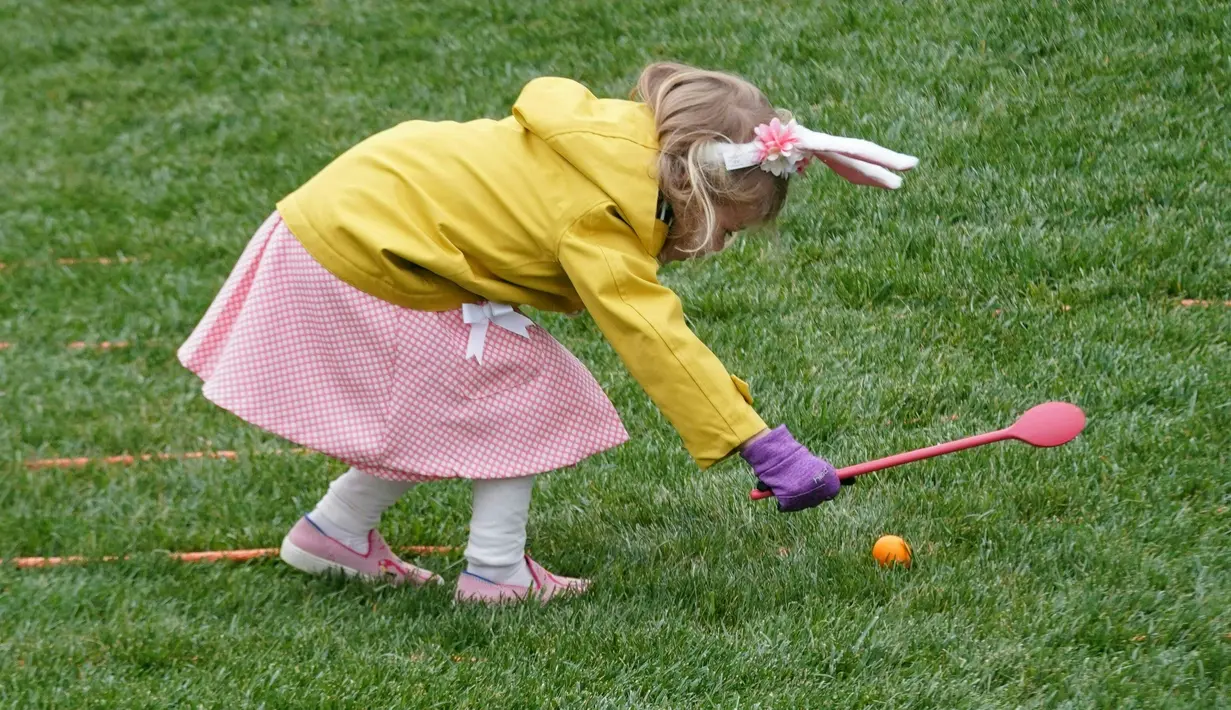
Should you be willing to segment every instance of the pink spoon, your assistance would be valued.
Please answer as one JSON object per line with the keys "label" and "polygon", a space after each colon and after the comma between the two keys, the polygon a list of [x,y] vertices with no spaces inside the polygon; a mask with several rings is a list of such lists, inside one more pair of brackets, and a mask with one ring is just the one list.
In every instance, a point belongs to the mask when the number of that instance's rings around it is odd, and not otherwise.
{"label": "pink spoon", "polygon": [[[1010,439],[1016,439],[1038,447],[1054,447],[1072,441],[1085,427],[1085,415],[1080,408],[1072,404],[1061,402],[1048,402],[1029,409],[1015,422],[1007,428],[874,460],[840,469],[836,472],[841,480],[880,470],[962,450]],[[753,489],[749,494],[752,501],[772,497],[772,492]]]}

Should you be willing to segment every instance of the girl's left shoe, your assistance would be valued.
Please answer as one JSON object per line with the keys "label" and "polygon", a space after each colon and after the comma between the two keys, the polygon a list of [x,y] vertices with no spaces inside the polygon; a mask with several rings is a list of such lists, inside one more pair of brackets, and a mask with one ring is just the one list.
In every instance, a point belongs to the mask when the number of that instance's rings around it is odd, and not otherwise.
{"label": "girl's left shoe", "polygon": [[431,571],[406,563],[396,556],[376,529],[369,532],[367,554],[362,554],[326,535],[305,516],[299,520],[283,540],[280,553],[281,559],[293,567],[310,574],[337,573],[395,585],[406,584],[417,586],[443,583],[442,579]]}
{"label": "girl's left shoe", "polygon": [[578,595],[587,591],[590,585],[589,580],[554,575],[529,557],[525,556],[525,562],[529,569],[532,581],[529,586],[501,584],[464,571],[458,580],[454,599],[459,602],[472,602],[492,605],[518,602],[532,598],[543,604],[555,597]]}

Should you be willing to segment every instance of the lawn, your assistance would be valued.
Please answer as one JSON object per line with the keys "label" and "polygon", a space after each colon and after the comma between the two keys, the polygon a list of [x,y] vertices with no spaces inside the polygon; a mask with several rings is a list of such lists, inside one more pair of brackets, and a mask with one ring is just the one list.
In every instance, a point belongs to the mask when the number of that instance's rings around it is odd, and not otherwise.
{"label": "lawn", "polygon": [[[1231,707],[1231,250],[1230,11],[1226,3],[1129,1],[1113,3],[599,1],[283,2],[260,6],[216,0],[143,2],[0,0],[0,342],[0,539],[0,555],[132,555],[131,561],[29,570],[0,565],[0,707],[719,707],[1038,708]],[[751,474],[736,461],[700,473],[587,318],[535,317],[593,368],[634,436],[625,447],[539,481],[531,522],[531,550],[553,569],[596,579],[592,595],[542,608],[454,608],[447,587],[427,593],[304,577],[275,561],[204,565],[169,562],[162,552],[275,546],[340,468],[319,455],[257,455],[286,445],[209,405],[173,357],[274,202],[355,141],[404,119],[504,116],[523,82],[542,73],[576,77],[604,95],[625,95],[642,63],[663,57],[743,72],[811,127],[875,140],[923,159],[899,193],[853,188],[819,170],[798,184],[778,233],[748,236],[722,256],[666,270],[701,337],[753,387],[759,409],[839,465],[1006,425],[1033,403],[1063,398],[1088,411],[1087,432],[1060,450],[1005,444],[867,477],[826,508],[787,516],[745,499]],[[465,484],[420,486],[386,517],[392,544],[464,545],[469,510]],[[30,470],[29,459],[235,449],[240,457]],[[876,537],[899,533],[915,546],[913,569],[879,570],[869,554]],[[453,553],[417,558],[452,580],[464,563]]]}

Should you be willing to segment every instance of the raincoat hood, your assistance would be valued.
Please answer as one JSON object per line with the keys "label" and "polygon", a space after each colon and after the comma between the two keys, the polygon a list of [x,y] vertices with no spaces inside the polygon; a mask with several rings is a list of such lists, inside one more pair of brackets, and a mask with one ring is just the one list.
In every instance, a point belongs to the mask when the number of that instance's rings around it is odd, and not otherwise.
{"label": "raincoat hood", "polygon": [[628,223],[651,255],[657,255],[663,246],[664,230],[656,229],[656,211],[659,193],[656,167],[659,149],[653,114],[646,104],[630,101],[597,98],[584,86],[571,80],[558,78],[540,78],[528,83],[513,107],[513,116],[523,128],[541,139],[614,202],[623,220]]}

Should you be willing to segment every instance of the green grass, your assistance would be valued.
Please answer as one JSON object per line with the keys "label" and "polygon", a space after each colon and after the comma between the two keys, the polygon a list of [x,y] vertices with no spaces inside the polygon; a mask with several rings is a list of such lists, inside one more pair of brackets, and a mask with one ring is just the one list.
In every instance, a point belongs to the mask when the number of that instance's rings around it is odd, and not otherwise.
{"label": "green grass", "polygon": [[[1052,3],[660,2],[390,2],[55,2],[0,0],[0,262],[23,262],[0,272],[0,359],[0,555],[133,554],[132,562],[38,571],[0,567],[0,705],[7,707],[1040,707],[1231,707],[1231,307],[1181,308],[1180,298],[1231,299],[1228,5],[1191,2]],[[532,519],[531,548],[554,569],[597,579],[593,595],[543,608],[455,609],[445,588],[424,593],[304,578],[275,562],[190,567],[167,562],[157,551],[275,545],[339,468],[320,457],[264,458],[28,472],[24,458],[221,448],[251,451],[281,444],[206,403],[173,355],[276,200],[357,139],[408,117],[504,116],[523,81],[540,74],[572,75],[608,95],[624,94],[644,61],[667,57],[743,72],[813,127],[869,138],[924,159],[899,194],[851,188],[818,170],[798,186],[779,235],[746,240],[719,257],[669,270],[695,327],[734,371],[752,380],[760,409],[840,464],[1004,425],[1032,403],[1073,400],[1089,412],[1087,433],[1061,450],[1004,445],[871,476],[824,509],[787,517],[743,499],[751,477],[735,462],[700,474],[588,320],[539,319],[591,366],[628,422],[631,444],[539,482]],[[467,489],[454,484],[418,488],[388,516],[386,533],[394,544],[464,544]],[[882,533],[902,534],[917,550],[913,570],[880,571],[868,553]],[[124,339],[136,346],[112,353],[66,352],[67,341]],[[145,256],[123,266],[57,266],[56,257]],[[421,560],[451,578],[462,564],[457,554]]]}

